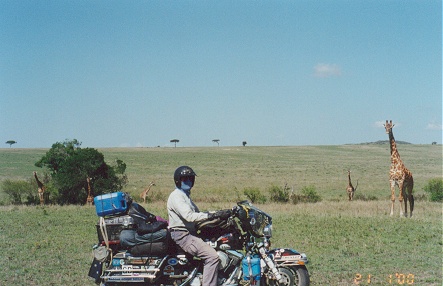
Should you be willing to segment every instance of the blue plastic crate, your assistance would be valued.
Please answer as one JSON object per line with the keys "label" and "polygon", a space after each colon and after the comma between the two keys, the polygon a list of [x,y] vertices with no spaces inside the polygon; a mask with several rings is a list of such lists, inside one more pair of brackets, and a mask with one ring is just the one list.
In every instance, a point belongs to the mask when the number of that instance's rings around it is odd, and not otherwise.
{"label": "blue plastic crate", "polygon": [[103,217],[108,216],[112,216],[121,215],[126,213],[128,209],[128,203],[126,194],[122,192],[116,192],[97,196],[94,198],[94,202],[96,210],[97,215]]}

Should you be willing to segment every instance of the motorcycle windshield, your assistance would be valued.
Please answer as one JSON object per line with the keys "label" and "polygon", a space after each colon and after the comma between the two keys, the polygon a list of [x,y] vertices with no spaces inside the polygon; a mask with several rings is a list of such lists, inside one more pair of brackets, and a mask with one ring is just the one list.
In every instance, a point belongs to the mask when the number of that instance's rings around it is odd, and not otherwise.
{"label": "motorcycle windshield", "polygon": [[266,234],[264,232],[265,228],[269,228],[272,224],[272,217],[263,211],[259,209],[254,206],[248,201],[244,201],[236,203],[240,207],[239,216],[240,220],[244,228],[249,231],[256,237],[262,237]]}

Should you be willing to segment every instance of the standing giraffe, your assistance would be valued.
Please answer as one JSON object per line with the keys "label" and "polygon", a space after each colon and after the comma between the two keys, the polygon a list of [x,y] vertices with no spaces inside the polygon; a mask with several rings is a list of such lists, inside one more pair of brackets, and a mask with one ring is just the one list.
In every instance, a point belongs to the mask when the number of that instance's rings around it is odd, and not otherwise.
{"label": "standing giraffe", "polygon": [[146,189],[140,193],[140,198],[143,199],[143,203],[146,203],[146,197],[152,186],[155,186],[155,184],[153,180]]}
{"label": "standing giraffe", "polygon": [[400,215],[403,216],[403,207],[402,203],[404,198],[404,216],[408,217],[407,204],[409,200],[410,210],[410,217],[412,217],[414,206],[413,187],[414,183],[412,174],[405,166],[403,162],[400,158],[396,145],[392,130],[395,125],[396,124],[392,124],[392,119],[389,123],[387,119],[385,125],[386,132],[389,136],[390,146],[391,159],[391,163],[389,175],[391,194],[391,209],[390,214],[392,217],[394,210],[395,194],[395,190],[396,184],[399,188]]}
{"label": "standing giraffe", "polygon": [[93,197],[91,193],[90,179],[92,178],[87,177],[87,181],[88,191],[88,196],[86,202],[87,205],[92,205],[93,203]]}
{"label": "standing giraffe", "polygon": [[44,195],[46,188],[42,182],[38,179],[37,174],[35,171],[33,173],[36,181],[38,185],[38,195],[40,200],[40,204],[43,205],[44,205]]}
{"label": "standing giraffe", "polygon": [[354,196],[355,191],[357,190],[358,184],[358,179],[357,182],[356,187],[354,188],[351,181],[351,175],[350,177],[351,172],[352,171],[348,170],[348,185],[346,189],[348,196],[349,201],[352,201]]}

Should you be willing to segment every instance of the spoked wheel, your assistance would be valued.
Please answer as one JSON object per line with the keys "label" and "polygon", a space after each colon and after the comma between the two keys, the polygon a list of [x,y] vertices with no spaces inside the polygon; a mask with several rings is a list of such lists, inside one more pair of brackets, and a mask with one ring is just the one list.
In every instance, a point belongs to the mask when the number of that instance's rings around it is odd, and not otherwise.
{"label": "spoked wheel", "polygon": [[287,268],[278,268],[279,273],[281,276],[281,282],[278,281],[274,279],[267,280],[269,284],[266,285],[273,286],[294,286],[298,285],[294,283],[295,281],[295,277],[294,272]]}
{"label": "spoked wheel", "polygon": [[309,286],[310,283],[309,274],[306,268],[304,267],[295,267],[291,269],[285,268],[281,267],[283,268],[278,268],[279,272],[282,277],[280,283],[274,280],[270,280],[269,286]]}
{"label": "spoked wheel", "polygon": [[294,274],[288,269],[286,268],[278,268],[279,272],[282,277],[281,279],[281,283],[280,283],[276,285],[285,286],[293,286],[298,284],[294,284],[295,280]]}

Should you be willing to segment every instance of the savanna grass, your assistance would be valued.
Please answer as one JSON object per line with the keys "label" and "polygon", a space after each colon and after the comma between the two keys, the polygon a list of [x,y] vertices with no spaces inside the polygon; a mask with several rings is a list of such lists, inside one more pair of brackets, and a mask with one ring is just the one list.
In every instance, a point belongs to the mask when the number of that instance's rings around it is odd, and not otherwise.
{"label": "savanna grass", "polygon": [[[367,280],[370,274],[371,280],[370,285],[399,285],[395,279],[389,284],[388,279],[397,273],[414,276],[414,285],[442,285],[442,257],[441,203],[422,202],[412,219],[389,216],[389,201],[354,202],[330,202],[291,204],[281,204],[271,203],[257,206],[273,216],[273,247],[289,247],[306,253],[310,261],[308,267],[311,277],[312,285],[354,285],[354,279],[360,274],[367,279],[359,285],[368,285]],[[81,206],[0,206],[0,246],[2,250],[2,258],[0,262],[0,275],[3,285],[95,285],[87,276],[92,257],[91,248],[97,242],[96,225],[98,218],[93,207]],[[229,208],[235,204],[227,202],[202,202],[198,204],[202,210]],[[144,205],[150,212],[166,217],[165,205],[162,201]]]}
{"label": "savanna grass", "polygon": [[[115,159],[122,159],[127,165],[128,185],[125,190],[138,200],[138,194],[152,181],[157,182],[148,195],[148,203],[144,205],[151,212],[166,217],[166,199],[173,187],[172,174],[177,166],[190,164],[198,174],[195,187],[192,191],[193,198],[202,210],[212,210],[232,207],[236,201],[245,199],[244,190],[248,188],[257,188],[264,196],[271,186],[288,186],[294,194],[301,194],[304,187],[313,186],[322,200],[317,203],[264,203],[257,206],[272,215],[274,228],[273,246],[294,248],[307,254],[310,261],[308,267],[313,285],[354,285],[354,279],[361,273],[360,285],[406,285],[412,280],[399,281],[395,274],[414,275],[413,285],[442,285],[442,204],[428,202],[423,188],[431,178],[442,178],[442,145],[398,145],[399,151],[405,164],[413,172],[415,184],[414,191],[417,199],[413,219],[399,218],[399,202],[395,203],[395,216],[389,217],[389,190],[388,173],[390,162],[388,145],[346,145],[341,146],[259,147],[167,148],[120,148],[99,150],[111,165]],[[0,285],[11,285],[95,285],[86,276],[92,259],[91,248],[97,239],[96,230],[97,217],[93,207],[79,206],[2,206],[0,210],[0,245],[2,252],[0,259]],[[0,149],[0,181],[7,178],[26,180],[32,177],[32,171],[44,172],[33,165],[47,150],[40,149],[9,149]],[[346,193],[347,169],[350,169],[354,187],[358,179],[359,184],[356,194],[357,200],[348,203]],[[7,198],[0,192],[0,201],[7,204]]]}

